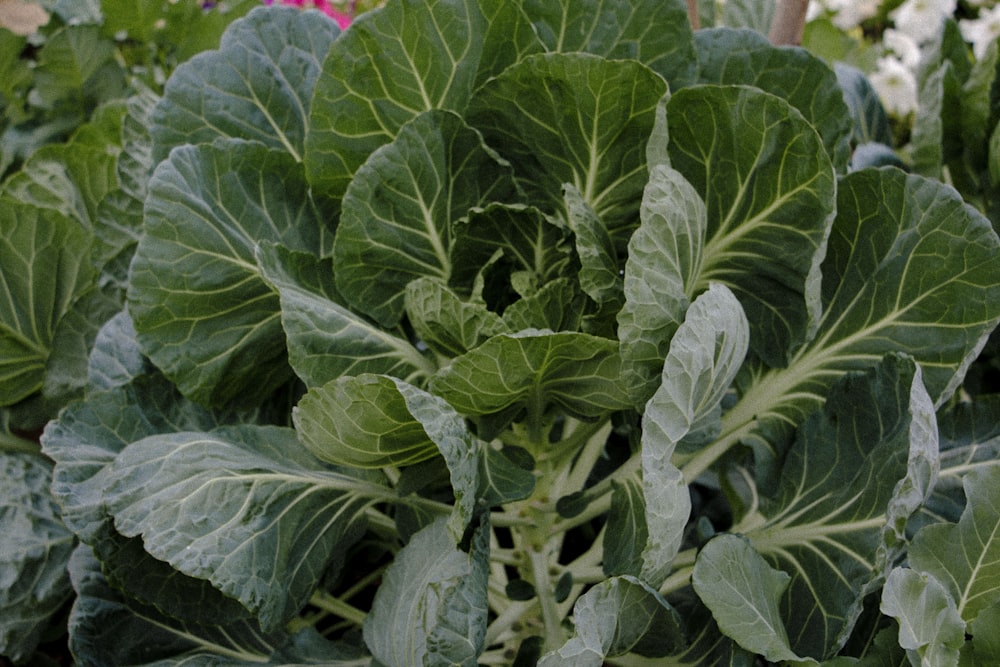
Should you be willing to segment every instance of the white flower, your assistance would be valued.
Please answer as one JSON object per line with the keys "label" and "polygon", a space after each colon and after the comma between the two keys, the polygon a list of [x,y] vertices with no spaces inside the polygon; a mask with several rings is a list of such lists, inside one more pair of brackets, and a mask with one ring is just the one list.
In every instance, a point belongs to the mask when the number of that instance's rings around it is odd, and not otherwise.
{"label": "white flower", "polygon": [[890,13],[897,29],[908,35],[918,43],[924,43],[936,37],[940,31],[943,20],[954,12],[956,7],[956,0],[908,0]]}
{"label": "white flower", "polygon": [[889,28],[885,30],[882,37],[882,44],[885,49],[896,57],[906,67],[912,71],[916,71],[921,58],[920,46],[908,35],[898,30]]}
{"label": "white flower", "polygon": [[876,14],[880,0],[812,0],[807,17],[810,21],[826,12],[830,12],[832,23],[841,30],[848,31],[858,26],[862,21]]}
{"label": "white flower", "polygon": [[978,19],[968,19],[959,21],[959,27],[965,40],[972,43],[974,52],[977,59],[981,59],[985,57],[988,47],[1000,34],[1000,4],[990,9],[985,9],[981,11]]}
{"label": "white flower", "polygon": [[915,76],[912,71],[895,58],[891,57],[879,58],[876,71],[868,77],[880,98],[888,113],[900,117],[904,117],[917,109],[917,84]]}

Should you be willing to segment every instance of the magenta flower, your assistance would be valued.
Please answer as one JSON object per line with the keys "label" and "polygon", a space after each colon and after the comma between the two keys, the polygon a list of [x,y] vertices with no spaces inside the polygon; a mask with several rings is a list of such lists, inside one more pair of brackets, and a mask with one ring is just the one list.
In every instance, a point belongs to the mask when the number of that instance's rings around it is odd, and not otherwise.
{"label": "magenta flower", "polygon": [[[308,3],[304,0],[281,0],[281,4],[302,7],[306,7],[311,6],[322,11],[336,21],[341,29],[346,29],[352,21],[351,14],[342,12],[335,9],[329,0],[312,0]],[[272,5],[275,0],[264,0],[265,5]]]}

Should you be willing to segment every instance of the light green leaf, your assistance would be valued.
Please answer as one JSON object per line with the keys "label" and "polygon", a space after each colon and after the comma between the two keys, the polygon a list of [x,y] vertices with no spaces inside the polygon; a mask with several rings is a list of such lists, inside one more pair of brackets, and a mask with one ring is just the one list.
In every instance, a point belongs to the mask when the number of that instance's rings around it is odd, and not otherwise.
{"label": "light green leaf", "polygon": [[12,405],[41,390],[58,325],[63,316],[70,311],[76,298],[90,287],[95,274],[88,260],[89,235],[79,224],[55,212],[4,199],[0,201],[0,279],[0,405]]}
{"label": "light green leaf", "polygon": [[802,660],[791,648],[780,612],[780,600],[790,581],[790,576],[784,572],[773,568],[758,554],[747,540],[735,535],[723,534],[712,539],[701,549],[693,571],[692,583],[698,596],[709,607],[721,631],[752,653],[763,655],[769,661]]}
{"label": "light green leaf", "polygon": [[415,278],[431,276],[449,280],[452,272],[450,255],[455,223],[475,207],[494,201],[513,201],[518,196],[509,166],[481,142],[482,138],[456,115],[446,111],[433,111],[420,115],[401,129],[395,141],[373,153],[359,170],[345,193],[333,250],[337,287],[352,306],[386,326],[395,326],[403,314],[405,285]]}
{"label": "light green leaf", "polygon": [[405,298],[406,310],[409,320],[420,339],[436,352],[448,356],[458,356],[479,345],[495,334],[507,332],[508,328],[498,314],[487,309],[485,303],[463,300],[440,280],[428,277],[414,280],[407,285]]}
{"label": "light green leaf", "polygon": [[920,574],[907,568],[896,568],[889,575],[883,588],[880,609],[883,613],[896,619],[899,624],[899,645],[917,658],[911,657],[911,664],[929,667],[956,667],[959,663],[959,650],[965,642],[965,624],[955,607],[955,603],[944,586],[932,576]]}
{"label": "light green leaf", "polygon": [[386,665],[455,665],[474,667],[484,647],[487,616],[487,587],[489,555],[489,528],[479,526],[473,534],[469,553],[459,549],[443,520],[438,520],[414,535],[385,574],[363,628],[365,642],[378,661]]}
{"label": "light green leaf", "polygon": [[826,404],[803,424],[781,470],[779,491],[772,497],[761,499],[758,511],[752,511],[732,529],[743,533],[772,565],[794,576],[780,605],[793,651],[819,660],[832,657],[843,647],[861,612],[865,596],[879,585],[906,545],[906,521],[929,494],[937,468],[937,432],[932,403],[922,383],[920,370],[910,358],[890,354],[877,367],[843,376],[829,391]]}
{"label": "light green leaf", "polygon": [[307,125],[313,89],[319,76],[322,61],[340,31],[335,21],[317,11],[302,11],[289,7],[257,7],[243,18],[233,22],[224,33],[218,50],[204,52],[179,65],[168,81],[162,98],[152,115],[155,162],[163,160],[172,148],[185,144],[210,143],[221,136],[258,141],[271,148],[286,151],[297,161],[303,161]]}
{"label": "light green leaf", "polygon": [[144,231],[131,267],[128,304],[144,353],[176,383],[182,392],[200,402],[221,405],[237,400],[246,404],[258,403],[293,375],[287,359],[278,296],[262,278],[255,256],[255,246],[262,241],[274,241],[290,249],[320,254],[326,214],[313,203],[300,166],[286,152],[270,150],[258,143],[222,140],[210,145],[180,147],[158,166],[149,186]]}
{"label": "light green leaf", "polygon": [[955,604],[960,617],[967,622],[974,620],[982,610],[1000,600],[1000,469],[992,466],[973,469],[963,479],[967,503],[958,524],[941,523],[925,526],[914,537],[908,554],[910,566],[917,572],[933,576],[943,585]]}
{"label": "light green leaf", "polygon": [[580,330],[587,305],[585,296],[581,291],[577,281],[570,278],[559,278],[549,282],[535,292],[519,299],[504,310],[502,319],[510,331],[515,332],[530,329],[546,329],[554,331],[568,331],[572,332]]}
{"label": "light green leaf", "polygon": [[35,89],[40,107],[52,110],[59,109],[64,114],[80,113],[82,118],[84,113],[98,102],[121,97],[125,87],[124,71],[117,61],[113,42],[102,37],[100,27],[95,25],[70,24],[60,29],[47,39],[39,57],[38,65],[35,70]]}
{"label": "light green leaf", "polygon": [[755,455],[765,460],[784,447],[791,427],[804,421],[805,415],[825,398],[831,383],[845,371],[867,367],[890,351],[898,350],[913,356],[923,369],[923,380],[933,401],[939,405],[952,394],[1000,318],[1000,263],[995,261],[1000,244],[988,220],[964,203],[955,191],[937,181],[909,175],[894,169],[870,169],[849,174],[839,181],[837,215],[822,266],[823,315],[816,337],[796,353],[787,368],[761,372],[743,388],[744,398],[723,416],[723,438],[740,437],[756,446]]}
{"label": "light green leaf", "polygon": [[579,190],[573,184],[566,184],[563,189],[568,225],[575,237],[576,249],[581,265],[579,276],[580,285],[584,292],[591,297],[601,310],[610,313],[618,313],[624,298],[622,277],[620,273],[614,242],[600,218],[584,200]]}
{"label": "light green leaf", "polygon": [[[642,482],[636,479],[611,482],[613,490],[604,535],[602,569],[607,576],[627,575],[640,576],[644,567],[643,552],[649,542],[649,529],[647,525],[645,503]],[[682,505],[681,511],[690,511],[690,499]]]}
{"label": "light green leaf", "polygon": [[974,620],[967,627],[966,634],[971,634],[973,655],[977,664],[987,664],[1000,661],[1000,635],[997,631],[1000,626],[1000,604],[995,603],[990,606],[982,609]]}
{"label": "light green leaf", "polygon": [[363,508],[374,498],[386,498],[385,489],[375,483],[326,468],[301,447],[293,429],[247,425],[226,427],[213,432],[184,432],[150,436],[126,446],[109,469],[104,501],[118,531],[126,537],[141,536],[147,552],[188,576],[208,580],[223,593],[234,598],[257,617],[266,632],[280,628],[301,609],[329,569],[364,530]]}
{"label": "light green leaf", "polygon": [[526,330],[515,334],[502,334],[495,336],[479,347],[457,358],[437,373],[431,380],[432,390],[450,403],[461,413],[468,416],[500,415],[507,420],[525,418],[534,426],[539,426],[550,408],[557,408],[579,418],[594,418],[627,407],[628,403],[619,382],[619,361],[616,344],[612,341],[581,333]]}
{"label": "light green leaf", "polygon": [[635,223],[639,198],[648,178],[645,151],[657,112],[668,89],[660,76],[636,61],[610,61],[587,53],[531,55],[484,84],[471,101],[467,115],[468,123],[483,133],[485,140],[513,164],[517,178],[533,204],[565,217],[565,204],[561,196],[563,183],[570,183],[582,194],[583,200],[596,213],[614,238],[629,232]]}
{"label": "light green leaf", "polygon": [[309,179],[318,195],[338,199],[343,196],[354,173],[375,149],[393,140],[401,127],[425,111],[441,108],[463,114],[475,86],[527,53],[541,48],[519,8],[505,0],[404,0],[388,4],[357,19],[346,33],[331,46],[315,88],[306,157]]}
{"label": "light green leaf", "polygon": [[774,47],[763,34],[749,29],[718,28],[696,31],[693,41],[698,52],[698,76],[701,83],[732,85],[751,85],[783,98],[800,111],[821,136],[824,147],[837,172],[845,172],[851,149],[850,144],[853,125],[834,71],[819,58],[802,48]]}
{"label": "light green leaf", "polygon": [[51,465],[41,457],[18,453],[0,453],[0,522],[4,537],[0,545],[0,654],[19,664],[26,663],[42,640],[51,619],[72,595],[66,569],[69,558],[75,546],[75,538],[60,520],[60,510],[48,489],[51,479]]}
{"label": "light green leaf", "polygon": [[625,303],[618,315],[618,334],[623,364],[623,380],[637,405],[642,405],[656,391],[671,338],[684,317],[701,267],[707,222],[705,207],[699,195],[680,173],[665,165],[657,165],[651,169],[650,179],[644,191],[640,214],[641,224],[629,241],[624,278]]}
{"label": "light green leaf", "polygon": [[153,371],[139,349],[135,330],[127,311],[121,311],[106,322],[97,334],[88,362],[87,377],[87,391],[105,391],[127,384],[137,377]]}
{"label": "light green leaf", "polygon": [[547,51],[561,53],[586,52],[612,59],[636,60],[648,66],[666,80],[673,90],[694,82],[697,66],[697,59],[692,42],[692,34],[685,3],[678,0],[635,0],[631,2],[619,2],[612,0],[560,0],[556,2],[529,0],[523,5]]}
{"label": "light green leaf", "polygon": [[294,635],[282,630],[266,633],[253,621],[232,620],[225,616],[216,616],[213,623],[199,624],[169,616],[152,607],[125,596],[106,581],[101,572],[101,564],[86,546],[81,546],[71,556],[69,571],[78,596],[69,617],[70,647],[74,655],[82,664],[105,665],[141,664],[150,667],[236,667],[250,664],[274,667],[320,663],[332,667],[357,665],[358,654],[320,638],[311,628]]}
{"label": "light green leaf", "polygon": [[317,387],[340,377],[368,373],[384,373],[413,381],[434,371],[432,363],[407,340],[374,324],[368,319],[353,312],[343,305],[343,299],[334,286],[334,273],[330,259],[318,259],[312,253],[296,252],[270,242],[262,242],[257,249],[257,261],[263,277],[280,295],[281,321],[288,341],[289,361],[299,377],[310,387]]}
{"label": "light green leaf", "polygon": [[721,402],[748,350],[749,329],[740,305],[730,290],[720,284],[714,284],[691,304],[684,321],[673,337],[663,368],[661,386],[647,403],[642,420],[642,471],[645,517],[649,539],[643,552],[642,578],[654,586],[660,585],[669,573],[674,558],[679,550],[691,508],[687,481],[671,460],[678,446],[686,438],[711,441],[720,426]]}
{"label": "light green leaf", "polygon": [[779,97],[748,86],[705,86],[678,90],[667,105],[671,164],[692,184],[705,203],[707,214],[706,239],[696,283],[688,286],[688,295],[703,291],[709,282],[723,282],[738,296],[750,323],[752,350],[771,366],[784,366],[792,352],[814,332],[820,315],[819,264],[834,212],[836,186],[833,166],[815,129],[794,107]]}
{"label": "light green leaf", "polygon": [[575,603],[573,611],[575,634],[560,648],[543,656],[538,667],[602,667],[605,658],[631,653],[652,658],[659,658],[677,652],[686,642],[680,617],[657,591],[634,577],[622,576],[607,580],[592,588]]}

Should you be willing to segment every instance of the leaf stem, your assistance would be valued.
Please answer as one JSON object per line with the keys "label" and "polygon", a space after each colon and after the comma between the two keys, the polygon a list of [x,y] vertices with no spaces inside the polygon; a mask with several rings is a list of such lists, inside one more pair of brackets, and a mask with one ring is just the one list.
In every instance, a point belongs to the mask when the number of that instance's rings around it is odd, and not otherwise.
{"label": "leaf stem", "polygon": [[8,433],[0,432],[0,451],[10,453],[41,454],[41,446],[38,442],[30,440]]}
{"label": "leaf stem", "polygon": [[355,625],[361,626],[366,618],[367,613],[342,600],[323,591],[315,591],[309,600],[311,604],[327,612],[349,621]]}

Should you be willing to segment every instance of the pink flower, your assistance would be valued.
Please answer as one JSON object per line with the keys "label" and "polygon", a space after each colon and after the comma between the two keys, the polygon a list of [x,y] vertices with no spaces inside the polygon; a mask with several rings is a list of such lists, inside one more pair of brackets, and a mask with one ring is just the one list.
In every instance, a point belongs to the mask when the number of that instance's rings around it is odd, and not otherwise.
{"label": "pink flower", "polygon": [[[333,6],[328,0],[312,0],[311,5],[320,10],[335,20],[341,29],[345,29],[351,24],[352,20],[351,14],[338,11]],[[281,0],[281,4],[302,7],[307,6],[306,0]],[[275,0],[263,0],[265,5],[272,5]]]}

